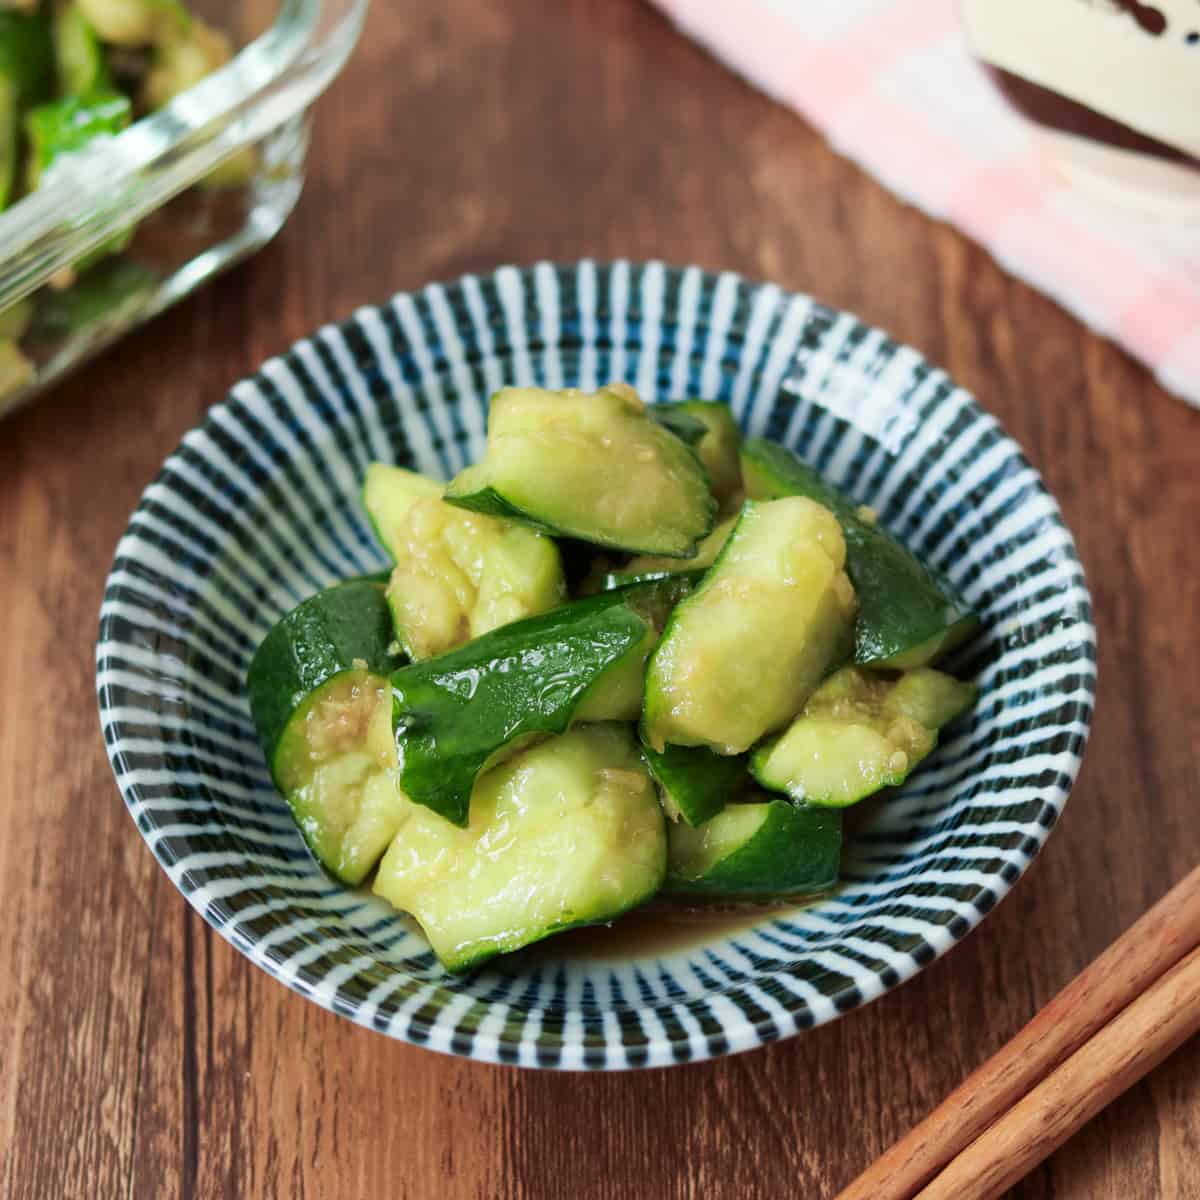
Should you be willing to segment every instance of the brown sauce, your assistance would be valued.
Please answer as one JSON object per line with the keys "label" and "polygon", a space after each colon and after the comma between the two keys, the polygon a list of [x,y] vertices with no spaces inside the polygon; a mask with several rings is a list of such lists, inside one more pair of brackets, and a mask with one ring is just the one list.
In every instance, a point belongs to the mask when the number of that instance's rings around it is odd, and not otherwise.
{"label": "brown sauce", "polygon": [[[490,961],[489,967],[505,973],[520,972],[532,966],[565,962],[609,962],[662,957],[680,953],[751,929],[764,920],[792,916],[803,910],[805,903],[775,902],[707,903],[661,897],[607,925],[588,926],[560,933],[519,951]],[[809,905],[819,898],[813,897],[806,900]]]}
{"label": "brown sauce", "polygon": [[[535,966],[567,962],[610,962],[663,957],[679,953],[750,930],[765,920],[793,917],[823,899],[820,895],[789,901],[704,902],[660,896],[609,924],[579,927],[546,938],[520,950],[488,960],[486,968],[508,974],[520,973]],[[426,941],[418,922],[408,913],[397,911],[396,916],[412,935]],[[363,884],[358,891],[365,896],[370,894],[370,884]]]}

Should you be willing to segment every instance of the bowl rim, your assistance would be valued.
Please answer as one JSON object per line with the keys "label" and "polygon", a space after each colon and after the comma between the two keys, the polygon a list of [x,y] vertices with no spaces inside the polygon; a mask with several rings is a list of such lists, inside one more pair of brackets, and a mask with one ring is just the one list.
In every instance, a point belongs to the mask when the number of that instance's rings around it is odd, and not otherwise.
{"label": "bowl rim", "polygon": [[[683,1059],[669,1056],[675,1044],[664,1027],[653,1047],[666,1048],[666,1056],[612,1065],[605,1061],[598,1069],[630,1070],[703,1061],[751,1050],[829,1022],[892,991],[944,955],[984,921],[1024,875],[1055,829],[1082,764],[1094,715],[1096,691],[1096,635],[1090,595],[1077,547],[1056,500],[1015,440],[976,400],[917,350],[845,310],[836,309],[806,294],[730,271],[667,264],[660,260],[586,259],[503,265],[397,292],[375,304],[359,306],[342,321],[326,323],[269,358],[231,388],[177,444],[145,488],[116,547],[101,606],[96,651],[96,683],[101,733],[119,791],[139,833],[170,881],[205,922],[257,966],[298,994],[365,1028],[448,1055],[495,1064],[568,1070],[594,1070],[597,1065],[517,1060],[499,1056],[504,1035],[474,1036],[467,1051],[430,1039],[437,1021],[414,1011],[400,1034],[374,1023],[359,1005],[338,1005],[337,994],[318,987],[319,978],[306,976],[304,968],[284,973],[276,959],[232,923],[217,921],[199,891],[171,873],[178,860],[164,839],[154,840],[136,817],[137,784],[122,778],[122,744],[128,737],[112,710],[104,669],[104,649],[123,643],[111,636],[115,617],[110,595],[122,545],[152,493],[195,434],[216,428],[222,417],[246,405],[236,394],[240,385],[262,379],[271,365],[284,363],[326,333],[345,334],[363,314],[378,313],[399,300],[427,296],[433,288],[447,295],[510,271],[531,285],[537,271],[576,271],[588,265],[597,271],[661,269],[674,276],[699,272],[702,287],[710,292],[724,279],[752,294],[771,287],[780,303],[801,301],[831,318],[845,320],[889,352],[910,354],[915,365],[936,371],[963,394],[963,408],[975,422],[984,420],[1029,475],[1029,483],[1057,537],[1055,553],[1076,572],[1079,598],[1068,612],[1079,641],[1090,646],[1090,662],[1078,681],[1082,694],[1073,701],[1078,743],[1062,772],[1067,782],[1048,784],[1040,794],[1043,812],[1026,838],[1034,843],[1011,873],[990,877],[991,901],[948,924],[929,955],[913,956],[911,963],[892,971],[893,979],[866,990],[851,984],[829,997],[829,1009],[807,1021],[795,1020],[799,1005],[788,1010],[793,1027],[781,1031],[774,1016],[746,1021],[725,1035],[722,1049],[706,1048]],[[560,1050],[568,1042],[559,1034]],[[663,1006],[645,1004],[650,1012]]]}

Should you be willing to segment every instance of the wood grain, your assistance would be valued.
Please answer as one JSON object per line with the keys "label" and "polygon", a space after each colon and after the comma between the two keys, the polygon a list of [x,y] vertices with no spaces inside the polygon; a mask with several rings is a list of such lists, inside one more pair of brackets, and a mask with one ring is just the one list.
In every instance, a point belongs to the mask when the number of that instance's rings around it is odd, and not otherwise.
{"label": "wood grain", "polygon": [[[1050,1001],[992,1058],[979,1067],[912,1130],[836,1196],[835,1200],[910,1200],[925,1187],[953,1200],[958,1187],[966,1200],[967,1161],[980,1163],[980,1146],[1004,1123],[1011,1134],[1001,1146],[1000,1162],[1020,1179],[1096,1112],[1170,1054],[1200,1026],[1200,995],[1194,1008],[1180,1007],[1179,988],[1163,990],[1158,1001],[1151,1003],[1163,976],[1187,956],[1192,960],[1192,988],[1200,994],[1200,869],[1198,865]],[[1148,1014],[1121,1026],[1132,1031],[1127,1044],[1117,1043],[1106,1060],[1096,1045],[1114,1046],[1113,1033],[1105,1027],[1136,1006]],[[1048,1110],[1064,1119],[1073,1111],[1075,1124],[1058,1124],[1056,1140],[1038,1140]],[[1154,1035],[1177,1016],[1181,1023],[1169,1036],[1178,1040],[1160,1043]],[[1065,1066],[1082,1058],[1095,1067],[1093,1076]],[[1141,1069],[1121,1080],[1116,1068],[1121,1059]],[[1065,1083],[1047,1086],[1060,1077],[1076,1082],[1083,1095],[1071,1095]],[[978,1196],[987,1188],[986,1173],[977,1166]],[[1027,1105],[1035,1088],[1046,1097],[1040,1107]]]}
{"label": "wood grain", "polygon": [[1200,949],[1199,945],[1142,993],[1089,1041],[1012,1106],[914,1196],[912,1200],[996,1200],[1107,1105],[1200,1031]]}
{"label": "wood grain", "polygon": [[[1143,369],[997,267],[980,249],[901,203],[835,155],[803,124],[725,72],[637,0],[416,0],[377,2],[355,60],[321,106],[307,195],[280,239],[251,263],[128,341],[51,397],[0,425],[0,1051],[0,1196],[17,1200],[53,1197],[490,1197],[655,1198],[829,1196],[906,1131],[1200,858],[1200,674],[1188,664],[1200,603],[1200,546],[1194,534],[1200,417],[1156,387]],[[978,932],[908,985],[829,1027],[736,1060],[629,1077],[548,1077],[466,1064],[372,1037],[285,991],[208,931],[161,875],[127,818],[104,758],[92,696],[92,645],[103,578],[126,517],[165,454],[233,380],[316,325],[397,289],[506,262],[590,255],[691,261],[776,280],[857,312],[943,364],[1005,423],[1046,476],[1079,540],[1098,614],[1101,682],[1093,745],[1061,827],[1027,877]],[[1200,1045],[1190,1044],[1105,1111],[1012,1194],[1031,1200],[1188,1199],[1200,1195]]]}

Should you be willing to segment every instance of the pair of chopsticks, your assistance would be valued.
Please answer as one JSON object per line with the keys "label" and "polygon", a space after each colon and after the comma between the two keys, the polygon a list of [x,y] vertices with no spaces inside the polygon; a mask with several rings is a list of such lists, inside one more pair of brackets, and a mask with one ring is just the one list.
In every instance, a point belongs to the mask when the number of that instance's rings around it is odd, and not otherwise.
{"label": "pair of chopsticks", "polygon": [[845,1189],[834,1200],[991,1200],[1003,1194],[1096,1114],[1200,1030],[1200,866],[1157,903],[1048,1004],[1020,1033],[965,1081],[934,1112]]}

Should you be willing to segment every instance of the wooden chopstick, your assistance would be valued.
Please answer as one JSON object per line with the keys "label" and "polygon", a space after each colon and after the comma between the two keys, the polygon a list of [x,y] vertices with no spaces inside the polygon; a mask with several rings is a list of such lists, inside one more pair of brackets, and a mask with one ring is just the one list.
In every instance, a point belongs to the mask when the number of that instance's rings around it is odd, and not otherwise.
{"label": "wooden chopstick", "polygon": [[996,1200],[1103,1108],[1200,1030],[1200,947],[1187,956],[990,1127],[917,1194],[917,1200]]}
{"label": "wooden chopstick", "polygon": [[[944,1168],[1104,1026],[1146,992],[1200,945],[1200,866],[1181,881],[1052,1000],[1022,1031],[964,1082],[940,1106],[837,1196],[836,1200],[910,1200]],[[1120,1091],[1141,1074],[1130,1077]],[[1148,1071],[1159,1058],[1142,1068]],[[1064,1139],[1077,1125],[1062,1133]],[[1110,1092],[1103,1104],[1118,1093]]]}

